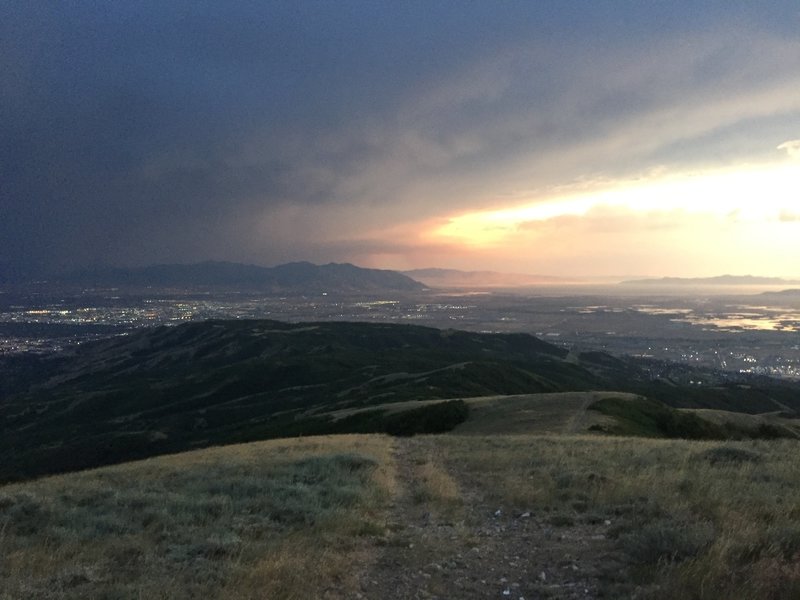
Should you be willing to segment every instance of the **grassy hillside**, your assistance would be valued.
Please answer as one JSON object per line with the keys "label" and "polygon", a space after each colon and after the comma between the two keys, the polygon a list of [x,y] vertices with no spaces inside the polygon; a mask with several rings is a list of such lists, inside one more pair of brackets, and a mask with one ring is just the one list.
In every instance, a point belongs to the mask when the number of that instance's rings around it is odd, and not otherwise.
{"label": "grassy hillside", "polygon": [[607,421],[600,414],[586,410],[590,404],[609,395],[620,395],[614,392],[566,392],[511,396],[498,396],[470,399],[466,400],[470,411],[468,420],[453,429],[453,433],[487,435],[491,434],[574,433],[586,432],[591,426]]}
{"label": "grassy hillside", "polygon": [[[338,410],[330,413],[338,427],[330,427],[327,419],[323,421],[330,432],[345,431],[375,415],[381,415],[382,423],[389,425],[393,419],[408,420],[413,415],[430,415],[433,421],[443,425],[437,430],[417,431],[421,433],[450,432],[463,435],[592,433],[659,438],[697,439],[770,439],[783,438],[800,439],[800,420],[784,413],[768,413],[759,415],[707,409],[676,409],[657,401],[633,394],[613,391],[588,391],[478,397],[447,401],[438,400],[410,401],[380,405],[370,408]],[[448,407],[453,414],[453,419],[441,418]],[[403,434],[385,427],[380,431]],[[464,410],[449,405],[464,404]]]}
{"label": "grassy hillside", "polygon": [[334,584],[344,592],[355,584],[350,570],[359,550],[358,539],[382,531],[380,510],[391,491],[389,441],[384,437],[341,437],[275,441],[192,452],[0,488],[0,598],[78,599],[93,598],[318,598],[327,585]]}
{"label": "grassy hillside", "polygon": [[609,394],[589,404],[587,408],[610,418],[605,422],[591,425],[588,430],[621,435],[628,435],[658,438],[707,439],[788,438],[800,439],[800,423],[795,419],[782,417],[774,414],[757,415],[700,409],[676,409],[657,401],[637,396],[624,396],[616,394]]}
{"label": "grassy hillside", "polygon": [[[290,324],[271,321],[212,321],[144,331],[129,336],[78,347],[73,354],[29,364],[11,374],[17,390],[0,401],[0,451],[7,458],[0,467],[0,481],[70,470],[215,444],[335,431],[322,413],[398,401],[589,388],[597,378],[586,369],[563,360],[567,352],[527,335],[489,335],[421,327],[347,323]],[[33,383],[25,388],[24,375]],[[352,431],[363,431],[361,423]]]}
{"label": "grassy hillside", "polygon": [[[0,481],[16,480],[208,446],[290,436],[349,432],[428,433],[444,431],[464,421],[469,409],[457,403],[439,407],[428,406],[408,415],[396,415],[385,406],[404,402],[598,390],[637,394],[677,407],[720,409],[757,413],[799,409],[798,385],[761,379],[744,384],[727,381],[727,376],[703,371],[704,387],[684,385],[682,380],[700,377],[689,367],[611,357],[598,351],[576,355],[526,334],[486,334],[403,325],[355,323],[315,323],[293,324],[262,320],[206,321],[153,329],[78,347],[57,357],[0,360]],[[491,402],[471,403],[484,419],[492,419]],[[515,418],[527,421],[519,411]]]}
{"label": "grassy hillside", "polygon": [[[594,568],[600,569],[608,598],[714,598],[787,599],[800,597],[800,571],[796,568],[800,549],[800,502],[791,491],[800,481],[800,465],[791,457],[798,451],[797,441],[724,442],[699,442],[618,438],[499,436],[472,438],[451,436],[434,442],[442,447],[451,469],[459,468],[467,485],[477,487],[501,513],[542,515],[551,526],[551,535],[565,537],[580,535],[582,525],[602,524],[601,532],[592,534],[607,554]],[[547,539],[546,529],[539,533]]]}
{"label": "grassy hillside", "polygon": [[796,441],[703,442],[571,435],[451,435],[402,438],[370,435],[300,438],[209,449],[0,487],[0,598],[283,598],[403,598],[416,597],[477,598],[516,596],[572,599],[586,597],[787,600],[799,597],[800,503],[793,492],[800,481]]}

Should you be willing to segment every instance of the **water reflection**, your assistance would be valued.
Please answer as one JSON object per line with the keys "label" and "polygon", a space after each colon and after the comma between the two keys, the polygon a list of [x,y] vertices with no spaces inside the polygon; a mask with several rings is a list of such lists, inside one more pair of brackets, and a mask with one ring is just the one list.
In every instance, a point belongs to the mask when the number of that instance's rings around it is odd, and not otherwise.
{"label": "water reflection", "polygon": [[778,307],[747,305],[736,305],[712,311],[705,311],[700,308],[680,307],[667,307],[652,305],[637,305],[633,307],[636,311],[651,315],[666,316],[673,316],[670,321],[688,323],[708,329],[732,332],[749,330],[768,331],[800,331],[800,311],[788,311],[782,307]]}

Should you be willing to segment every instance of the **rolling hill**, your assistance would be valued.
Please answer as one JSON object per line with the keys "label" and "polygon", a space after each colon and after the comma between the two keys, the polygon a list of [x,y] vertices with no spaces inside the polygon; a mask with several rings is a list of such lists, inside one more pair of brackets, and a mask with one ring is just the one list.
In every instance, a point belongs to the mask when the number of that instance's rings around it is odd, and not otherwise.
{"label": "rolling hill", "polygon": [[[26,356],[0,360],[0,545],[5,561],[0,573],[0,599],[135,597],[172,598],[409,598],[422,591],[429,597],[487,598],[504,596],[578,598],[702,597],[795,598],[798,591],[796,513],[785,492],[797,485],[798,386],[756,378],[735,383],[705,371],[703,390],[680,382],[699,373],[683,366],[614,357],[599,352],[571,353],[526,334],[486,334],[403,325],[236,320],[201,322],[153,329],[79,346],[59,356]],[[387,432],[401,436],[311,434]],[[409,438],[412,432],[445,433]]]}
{"label": "rolling hill", "polygon": [[0,447],[8,458],[0,469],[0,478],[56,472],[207,445],[325,431],[328,420],[319,413],[395,401],[588,388],[597,380],[589,371],[565,360],[566,352],[528,335],[491,335],[409,326],[349,323],[288,324],[274,321],[211,321],[148,330],[78,347],[70,354],[49,359],[33,357],[3,363],[7,396],[0,405],[3,433]]}
{"label": "rolling hill", "polygon": [[[711,372],[703,372],[704,380],[718,383],[700,388],[681,384],[682,379],[697,378],[698,369],[614,357],[594,351],[576,355],[526,334],[488,334],[405,325],[331,322],[292,324],[268,320],[200,321],[173,327],[159,327],[80,346],[56,356],[14,357],[0,361],[0,425],[1,481],[9,481],[213,445],[298,435],[353,432],[386,432],[406,434],[447,430],[466,418],[470,407],[458,399],[490,396],[603,390],[633,393],[682,408],[703,408],[755,413],[800,409],[796,385],[763,379],[732,383]],[[421,407],[398,415],[387,409],[393,404],[424,400],[456,400],[445,405]]]}

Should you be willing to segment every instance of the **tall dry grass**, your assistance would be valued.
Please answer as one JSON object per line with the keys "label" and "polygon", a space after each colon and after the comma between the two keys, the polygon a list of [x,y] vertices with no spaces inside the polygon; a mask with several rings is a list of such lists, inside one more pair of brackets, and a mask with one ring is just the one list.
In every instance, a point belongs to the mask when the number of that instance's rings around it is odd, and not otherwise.
{"label": "tall dry grass", "polygon": [[0,488],[0,598],[287,598],[323,597],[326,589],[346,590],[354,584],[352,562],[361,548],[359,537],[382,529],[381,508],[390,491],[390,440],[382,436],[340,436],[265,442],[186,453]]}
{"label": "tall dry grass", "polygon": [[411,495],[414,502],[437,512],[442,516],[449,518],[454,518],[461,507],[463,500],[463,494],[456,480],[448,471],[444,463],[444,457],[436,442],[437,438],[428,437],[423,443],[416,442],[413,447],[412,466],[412,473],[408,474]]}
{"label": "tall dry grass", "polygon": [[452,468],[464,472],[469,481],[499,506],[518,511],[535,510],[563,518],[570,523],[611,521],[609,533],[628,557],[631,575],[642,587],[636,597],[698,599],[730,598],[759,600],[800,599],[800,462],[796,458],[800,446],[796,441],[698,442],[578,436],[497,436],[481,438],[443,437],[439,442]]}
{"label": "tall dry grass", "polygon": [[638,598],[736,599],[755,600],[800,598],[800,463],[795,457],[800,445],[794,441],[702,442],[578,436],[428,436],[411,442],[401,457],[396,441],[372,435],[291,439],[204,450],[0,488],[0,598],[281,598],[349,598],[357,593],[357,565],[366,564],[377,549],[373,541],[386,533],[388,501],[410,491],[413,499],[442,513],[463,514],[465,503],[483,497],[505,513],[533,511],[554,525],[577,526],[610,522],[607,532],[627,560],[630,585],[623,591]]}

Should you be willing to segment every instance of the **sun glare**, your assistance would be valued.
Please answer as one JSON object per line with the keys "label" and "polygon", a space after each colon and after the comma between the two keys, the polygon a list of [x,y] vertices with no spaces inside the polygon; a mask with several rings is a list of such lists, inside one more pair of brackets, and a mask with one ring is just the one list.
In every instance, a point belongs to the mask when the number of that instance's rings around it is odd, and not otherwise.
{"label": "sun glare", "polygon": [[447,223],[434,231],[434,236],[460,242],[471,247],[488,247],[501,245],[510,238],[518,234],[525,224],[567,217],[581,217],[598,210],[611,209],[621,214],[674,213],[682,214],[688,219],[701,214],[725,218],[754,225],[792,220],[800,211],[800,164],[788,162],[776,165],[670,176],[621,182],[588,192],[547,198],[525,205],[498,210],[473,212],[450,218]]}

